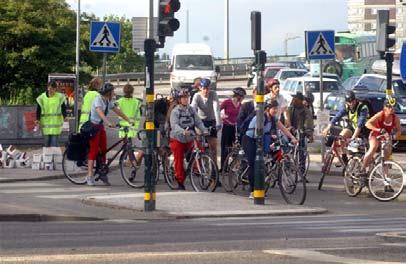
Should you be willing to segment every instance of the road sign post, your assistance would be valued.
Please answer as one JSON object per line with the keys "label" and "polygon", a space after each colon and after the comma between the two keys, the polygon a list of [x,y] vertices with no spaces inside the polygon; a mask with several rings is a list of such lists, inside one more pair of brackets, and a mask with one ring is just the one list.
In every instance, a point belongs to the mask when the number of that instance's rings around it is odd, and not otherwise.
{"label": "road sign post", "polygon": [[[323,60],[335,59],[335,32],[332,30],[326,30],[324,31],[305,31],[305,38],[306,56],[308,60],[319,60],[320,62],[319,74],[320,78],[320,111],[322,114],[324,109],[323,86]],[[324,161],[325,145],[322,138],[321,151],[321,157]],[[324,124],[319,124],[320,128]]]}

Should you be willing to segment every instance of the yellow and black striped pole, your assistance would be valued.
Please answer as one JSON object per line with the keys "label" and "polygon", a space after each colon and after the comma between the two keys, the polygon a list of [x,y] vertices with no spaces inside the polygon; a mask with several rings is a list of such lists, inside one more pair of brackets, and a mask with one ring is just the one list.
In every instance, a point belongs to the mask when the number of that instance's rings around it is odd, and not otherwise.
{"label": "yellow and black striped pole", "polygon": [[253,195],[254,197],[254,204],[258,204],[263,205],[265,202],[265,177],[264,154],[263,145],[264,123],[264,96],[265,92],[263,78],[263,73],[264,67],[266,60],[266,52],[260,50],[255,53],[256,60],[257,80],[257,92],[255,100],[256,100],[256,147],[255,168],[254,191]]}
{"label": "yellow and black striped pole", "polygon": [[154,110],[153,106],[154,102],[154,54],[156,50],[156,43],[154,39],[146,39],[144,43],[145,57],[146,62],[145,73],[146,102],[146,116],[145,125],[147,140],[147,145],[145,155],[145,173],[144,180],[145,178],[144,197],[144,211],[154,211],[156,203],[155,182],[152,173],[156,171],[152,169],[152,154],[155,143],[155,139],[154,135],[155,131],[154,122]]}

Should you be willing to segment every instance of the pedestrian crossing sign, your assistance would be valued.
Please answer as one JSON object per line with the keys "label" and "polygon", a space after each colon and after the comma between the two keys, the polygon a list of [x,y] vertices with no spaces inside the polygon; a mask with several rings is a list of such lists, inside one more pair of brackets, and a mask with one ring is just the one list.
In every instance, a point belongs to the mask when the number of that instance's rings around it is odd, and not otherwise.
{"label": "pedestrian crossing sign", "polygon": [[121,27],[120,23],[116,22],[109,22],[91,21],[90,36],[89,50],[95,52],[104,52],[115,53],[119,52],[120,48],[120,35]]}
{"label": "pedestrian crossing sign", "polygon": [[305,31],[306,47],[306,56],[308,60],[316,60],[335,59],[335,32],[332,30],[325,31]]}

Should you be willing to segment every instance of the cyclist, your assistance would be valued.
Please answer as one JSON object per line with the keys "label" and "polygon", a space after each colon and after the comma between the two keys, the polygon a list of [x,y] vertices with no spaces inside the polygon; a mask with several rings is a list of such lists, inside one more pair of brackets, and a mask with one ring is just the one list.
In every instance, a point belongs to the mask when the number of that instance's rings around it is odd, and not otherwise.
{"label": "cyclist", "polygon": [[[254,99],[243,103],[241,106],[240,111],[237,117],[237,127],[240,128],[248,116],[255,111],[256,104],[255,100],[256,94],[256,87],[254,87],[252,91],[252,98]],[[242,136],[241,131],[239,131],[240,141],[242,140]]]}
{"label": "cyclist", "polygon": [[[348,126],[342,130],[340,134],[343,138],[348,139],[355,139],[359,137],[367,138],[368,134],[368,130],[365,126],[366,122],[369,117],[369,109],[367,105],[359,101],[356,97],[353,91],[348,91],[345,96],[345,107],[340,110],[331,121],[329,125],[323,130],[323,135],[326,136],[329,132],[332,126],[336,123],[340,121],[344,116],[348,116]],[[344,162],[347,163],[348,159],[347,155],[343,153],[342,156]]]}
{"label": "cyclist", "polygon": [[207,139],[211,155],[214,161],[217,161],[217,133],[222,127],[222,122],[220,116],[220,107],[218,97],[215,91],[210,90],[211,81],[206,78],[202,78],[200,84],[200,92],[195,94],[192,101],[191,105],[197,112],[205,127],[210,128],[209,135]]}
{"label": "cyclist", "polygon": [[194,79],[193,83],[190,88],[189,90],[190,98],[190,103],[192,102],[194,95],[200,91],[200,85],[201,79],[202,78],[198,77]]}
{"label": "cyclist", "polygon": [[[391,140],[390,136],[395,129],[397,133],[393,136],[395,140],[399,138],[401,134],[401,129],[400,118],[396,114],[394,110],[394,106],[390,104],[388,100],[385,100],[383,110],[379,112],[367,121],[366,127],[371,130],[369,137],[369,147],[364,157],[361,172],[361,176],[366,176],[366,169],[370,163],[380,144],[376,136],[385,135],[387,140]],[[389,158],[392,152],[392,144],[387,144],[385,152],[385,160]]]}
{"label": "cyclist", "polygon": [[[137,99],[138,98],[133,98],[134,88],[131,84],[126,84],[123,88],[123,92],[124,96],[120,98],[117,102],[117,104],[123,114],[127,116],[133,125],[130,126],[130,123],[120,118],[119,124],[121,127],[119,131],[119,138],[123,138],[127,135],[130,140],[136,137],[137,133],[136,131],[139,127],[141,116],[141,112],[142,104],[141,100]],[[143,156],[143,152],[139,151],[138,153],[138,157],[136,157],[138,165],[140,163]],[[124,131],[124,127],[129,128],[127,133]]]}
{"label": "cyclist", "polygon": [[[292,95],[293,98],[291,104],[288,108],[287,113],[287,121],[288,119],[291,126],[291,131],[303,131],[311,143],[313,140],[313,134],[314,128],[313,119],[312,115],[311,110],[304,105],[305,98],[301,92],[297,92],[296,94]],[[304,163],[299,165],[303,174],[305,170],[305,157],[300,157],[300,161]],[[299,146],[302,148],[306,148],[306,144],[305,137],[300,139]],[[304,155],[305,153],[304,151],[300,151],[299,155]]]}
{"label": "cyclist", "polygon": [[[272,100],[265,106],[264,121],[264,131],[263,129],[264,137],[264,153],[270,151],[270,146],[272,142],[272,138],[276,136],[278,129],[282,131],[284,134],[290,138],[293,144],[297,144],[297,140],[289,131],[280,121],[277,117],[278,113],[279,105],[276,100]],[[246,155],[249,165],[248,176],[250,184],[250,194],[249,198],[253,200],[255,166],[256,148],[256,138],[255,134],[256,124],[256,116],[254,116],[250,122],[248,129],[242,139],[242,143],[244,151]]]}
{"label": "cyclist", "polygon": [[100,78],[96,77],[91,80],[89,84],[88,91],[85,95],[83,99],[83,103],[81,109],[80,119],[79,123],[78,132],[79,132],[81,127],[85,122],[89,120],[89,116],[92,104],[95,98],[99,95],[99,91],[101,87],[102,83],[102,81]]}
{"label": "cyclist", "polygon": [[[107,141],[106,132],[103,124],[106,124],[110,127],[115,127],[115,125],[108,120],[106,116],[108,115],[109,109],[113,111],[120,117],[126,121],[131,123],[130,119],[124,114],[121,111],[113,102],[112,99],[114,95],[114,86],[110,83],[105,83],[102,87],[100,91],[100,95],[96,97],[92,105],[90,113],[90,120],[92,124],[97,130],[97,132],[95,136],[89,140],[88,167],[88,172],[86,180],[89,186],[94,186],[94,173],[93,169],[95,161],[99,152],[105,153],[107,149]],[[107,185],[110,185],[107,176],[99,178]],[[106,161],[105,155],[103,155],[102,162]]]}
{"label": "cyclist", "polygon": [[235,140],[236,127],[237,117],[239,113],[241,107],[241,103],[246,95],[246,91],[241,87],[233,88],[233,97],[228,99],[224,100],[220,106],[220,110],[224,111],[223,120],[224,127],[223,127],[221,135],[221,166],[224,162],[224,161],[228,154],[229,150]]}
{"label": "cyclist", "polygon": [[287,113],[286,113],[288,105],[287,101],[281,93],[280,95],[280,82],[276,79],[271,79],[267,84],[267,88],[269,91],[269,93],[265,95],[265,101],[267,102],[271,100],[276,100],[278,103],[278,109],[277,118],[282,121],[285,122],[287,117]]}
{"label": "cyclist", "polygon": [[203,123],[193,108],[188,105],[189,99],[189,93],[187,89],[182,89],[176,92],[175,99],[179,102],[172,111],[170,118],[170,125],[171,129],[170,134],[170,147],[174,156],[175,170],[175,174],[179,190],[185,190],[184,182],[186,177],[183,165],[184,155],[187,151],[191,149],[195,134],[195,126],[205,134],[207,130]]}

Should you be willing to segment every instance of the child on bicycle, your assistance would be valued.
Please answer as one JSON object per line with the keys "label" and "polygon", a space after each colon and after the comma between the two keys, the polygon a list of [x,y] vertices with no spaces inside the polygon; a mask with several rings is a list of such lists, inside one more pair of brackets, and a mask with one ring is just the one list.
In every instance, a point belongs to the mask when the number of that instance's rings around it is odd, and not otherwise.
{"label": "child on bicycle", "polygon": [[184,182],[186,177],[183,165],[184,154],[191,149],[195,134],[195,128],[197,128],[204,133],[208,133],[206,128],[194,109],[189,104],[189,93],[187,89],[182,89],[178,91],[175,91],[175,99],[179,102],[172,111],[170,117],[170,125],[171,129],[170,134],[170,147],[174,156],[175,174],[179,190],[185,190]]}
{"label": "child on bicycle", "polygon": [[[366,127],[371,130],[369,137],[369,147],[364,157],[361,172],[361,176],[366,176],[366,169],[370,163],[380,144],[377,138],[380,135],[384,135],[387,140],[392,141],[390,136],[395,129],[396,131],[394,138],[395,139],[399,138],[401,134],[401,129],[400,118],[396,114],[394,110],[394,105],[390,104],[389,100],[385,100],[383,110],[374,115],[374,116],[366,122]],[[385,149],[385,160],[389,158],[392,152],[392,144],[387,144],[387,149]]]}
{"label": "child on bicycle", "polygon": [[[106,132],[104,128],[104,124],[106,124],[110,127],[115,127],[115,125],[108,120],[106,116],[107,116],[110,109],[127,122],[131,123],[131,120],[124,114],[121,111],[112,100],[114,93],[114,86],[110,83],[105,83],[102,87],[100,91],[100,95],[96,97],[92,105],[90,115],[90,121],[97,130],[97,132],[95,136],[89,140],[89,145],[90,147],[88,155],[88,173],[86,179],[87,185],[91,186],[95,186],[94,177],[94,163],[96,159],[99,152],[105,153],[107,149],[107,139]],[[110,185],[107,176],[105,177],[99,177],[106,185]],[[104,154],[101,162],[105,162],[106,158]]]}
{"label": "child on bicycle", "polygon": [[[134,88],[131,84],[126,84],[123,88],[123,92],[124,96],[120,98],[117,102],[117,104],[123,114],[125,114],[133,124],[131,127],[130,123],[120,118],[119,124],[120,126],[119,134],[119,138],[123,138],[127,135],[130,140],[137,136],[137,130],[139,127],[141,116],[142,101],[136,98],[133,98]],[[139,151],[136,157],[137,163],[139,164],[143,157],[143,152]],[[124,127],[129,128],[127,133],[124,131]]]}
{"label": "child on bicycle", "polygon": [[[272,100],[265,106],[264,119],[264,127],[263,131],[264,135],[264,152],[269,151],[272,140],[272,136],[276,135],[277,129],[281,130],[284,134],[290,138],[293,144],[298,144],[297,140],[281,122],[277,117],[278,115],[278,109],[279,104],[276,100]],[[256,125],[256,116],[254,116],[250,122],[248,129],[242,139],[242,145],[248,161],[249,167],[248,175],[250,186],[250,194],[249,198],[253,200],[254,183],[256,147],[256,137],[255,133]]]}

